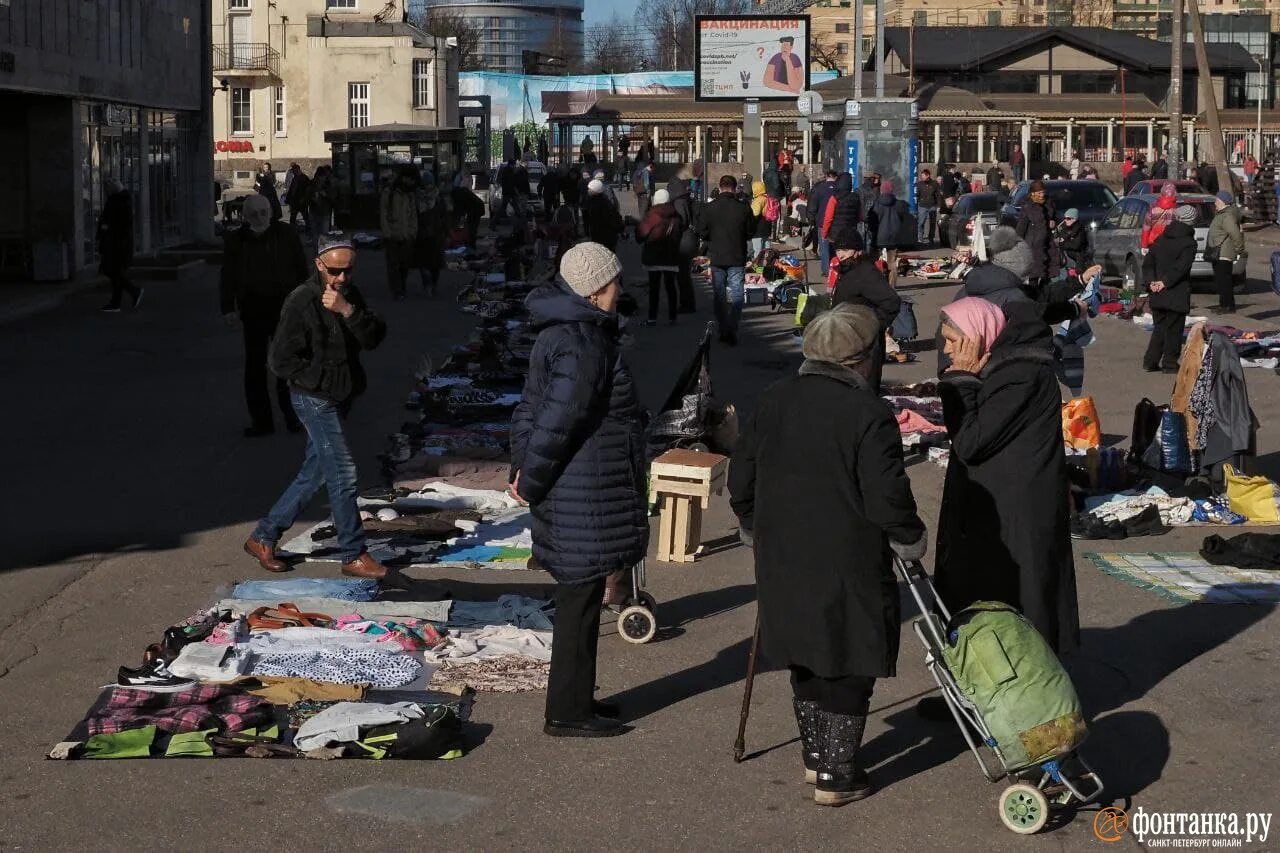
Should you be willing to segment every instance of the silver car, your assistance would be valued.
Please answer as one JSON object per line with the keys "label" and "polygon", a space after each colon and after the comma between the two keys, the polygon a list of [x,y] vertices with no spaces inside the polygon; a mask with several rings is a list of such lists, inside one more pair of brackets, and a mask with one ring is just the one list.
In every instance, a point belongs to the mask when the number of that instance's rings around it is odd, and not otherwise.
{"label": "silver car", "polygon": [[[1143,284],[1142,267],[1146,251],[1140,244],[1142,227],[1148,213],[1160,196],[1146,194],[1127,196],[1120,199],[1107,213],[1091,227],[1091,239],[1095,263],[1102,265],[1105,275],[1121,277],[1126,288],[1138,288]],[[1198,217],[1194,227],[1197,244],[1197,255],[1191,274],[1192,279],[1213,279],[1212,265],[1202,259],[1210,224],[1215,213],[1214,196],[1206,194],[1182,194],[1177,197],[1179,206],[1188,204],[1197,211]],[[1243,287],[1247,258],[1246,252],[1234,262],[1233,273],[1236,289]]]}

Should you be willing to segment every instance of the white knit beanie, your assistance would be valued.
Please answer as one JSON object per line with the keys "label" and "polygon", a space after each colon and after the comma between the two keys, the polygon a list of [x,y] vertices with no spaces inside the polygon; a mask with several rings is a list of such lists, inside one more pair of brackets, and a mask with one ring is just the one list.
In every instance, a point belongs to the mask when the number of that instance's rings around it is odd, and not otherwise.
{"label": "white knit beanie", "polygon": [[588,297],[618,278],[623,273],[623,268],[616,255],[603,245],[592,242],[583,242],[569,249],[561,259],[560,274],[571,290],[579,296]]}
{"label": "white knit beanie", "polygon": [[654,194],[652,199],[653,205],[658,205],[668,203],[670,200],[670,193],[665,189],[659,189]]}
{"label": "white knit beanie", "polygon": [[588,193],[592,195],[598,195],[602,194],[604,190],[604,183],[598,179],[592,179],[588,184]]}

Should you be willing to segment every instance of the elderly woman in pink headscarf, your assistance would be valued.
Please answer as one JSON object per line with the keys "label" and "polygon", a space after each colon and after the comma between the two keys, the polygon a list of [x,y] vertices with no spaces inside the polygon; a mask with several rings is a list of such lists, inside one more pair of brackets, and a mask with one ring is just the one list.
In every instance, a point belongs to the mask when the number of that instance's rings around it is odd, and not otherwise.
{"label": "elderly woman in pink headscarf", "polygon": [[941,598],[953,613],[979,600],[1001,601],[1017,607],[1059,653],[1078,644],[1078,615],[1069,522],[1067,477],[1061,436],[1060,393],[1054,371],[1051,333],[1035,303],[1010,302],[1003,309],[984,299],[968,296],[942,308],[942,344],[950,362],[939,379],[951,452],[943,492],[934,575]]}

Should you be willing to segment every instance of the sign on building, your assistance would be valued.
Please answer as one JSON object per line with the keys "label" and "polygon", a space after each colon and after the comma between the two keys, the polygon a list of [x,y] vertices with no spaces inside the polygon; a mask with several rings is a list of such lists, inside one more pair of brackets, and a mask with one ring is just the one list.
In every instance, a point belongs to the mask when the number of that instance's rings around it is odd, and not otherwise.
{"label": "sign on building", "polygon": [[696,32],[695,91],[698,100],[784,99],[793,100],[809,88],[809,63],[808,58],[809,16],[697,16],[695,20]]}

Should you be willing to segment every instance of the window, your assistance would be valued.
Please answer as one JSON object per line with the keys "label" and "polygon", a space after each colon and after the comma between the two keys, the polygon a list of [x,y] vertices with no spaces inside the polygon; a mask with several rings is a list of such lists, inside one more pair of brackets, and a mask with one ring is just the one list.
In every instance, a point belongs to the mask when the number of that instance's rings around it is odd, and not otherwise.
{"label": "window", "polygon": [[988,11],[988,18],[987,22],[988,26],[1001,26],[1001,13],[998,11]]}
{"label": "window", "polygon": [[326,5],[327,9],[349,9],[353,10],[357,8],[357,0],[327,0]]}
{"label": "window", "polygon": [[348,128],[357,128],[369,126],[370,108],[370,96],[369,89],[371,85],[367,82],[353,82],[348,84]]}
{"label": "window", "polygon": [[844,56],[848,54],[848,42],[839,42],[836,46],[836,51],[839,56]]}
{"label": "window", "polygon": [[928,26],[928,15],[927,11],[921,10],[913,11],[913,23],[917,26]]}
{"label": "window", "polygon": [[246,11],[250,10],[250,0],[228,0],[228,11]]}
{"label": "window", "polygon": [[418,108],[434,108],[435,104],[434,79],[434,65],[432,60],[426,59],[414,59],[413,64],[413,107]]}
{"label": "window", "polygon": [[850,23],[836,23],[834,26],[834,32],[839,33],[846,34],[850,32]]}
{"label": "window", "polygon": [[253,134],[252,120],[251,91],[248,87],[233,87],[230,91],[231,115],[231,133],[236,134]]}
{"label": "window", "polygon": [[287,135],[286,114],[286,89],[282,86],[276,86],[273,91],[274,97],[274,134],[278,137],[283,137]]}
{"label": "window", "polygon": [[1033,24],[1043,24],[1046,17],[1042,14],[1032,15]]}

